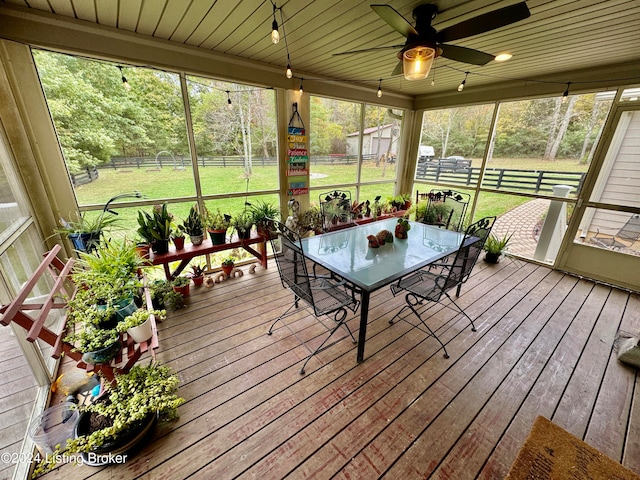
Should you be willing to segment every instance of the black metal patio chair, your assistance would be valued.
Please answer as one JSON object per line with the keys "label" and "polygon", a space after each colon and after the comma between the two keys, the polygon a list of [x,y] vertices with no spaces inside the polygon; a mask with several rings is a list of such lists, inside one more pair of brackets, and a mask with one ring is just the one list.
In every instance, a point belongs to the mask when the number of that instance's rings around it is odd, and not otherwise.
{"label": "black metal patio chair", "polygon": [[635,242],[640,240],[640,215],[636,214],[631,216],[618,232],[612,235],[602,234],[598,228],[596,234],[589,240],[593,243],[604,248],[610,248],[614,250],[618,250],[622,248],[630,248]]}
{"label": "black metal patio chair", "polygon": [[456,231],[461,231],[470,199],[469,194],[452,190],[441,190],[433,189],[427,195],[417,192],[416,197],[429,200],[423,217],[416,220],[420,222]]}
{"label": "black metal patio chair", "polygon": [[[446,264],[433,264],[432,267],[439,267],[438,272],[423,269],[399,280],[397,284],[391,285],[391,290],[394,296],[406,291],[405,299],[406,304],[388,323],[393,324],[395,319],[399,317],[425,333],[435,338],[440,344],[444,352],[444,357],[449,358],[445,345],[428,325],[422,315],[428,306],[428,302],[436,302],[465,316],[471,323],[472,331],[476,331],[474,322],[457,304],[448,292],[456,287],[456,297],[459,297],[461,285],[466,282],[483,248],[495,221],[496,217],[485,217],[468,227],[453,262]],[[421,324],[414,324],[408,320],[408,316],[400,317],[403,311],[409,309],[414,313]],[[443,302],[446,298],[449,302]]]}
{"label": "black metal patio chair", "polygon": [[[300,236],[280,222],[272,220],[268,222],[271,242],[277,266],[283,287],[288,288],[294,293],[294,303],[281,315],[275,320],[267,332],[270,336],[278,320],[309,350],[310,354],[306,359],[300,370],[301,375],[305,373],[305,366],[312,356],[329,347],[338,341],[325,345],[330,338],[340,327],[344,327],[355,345],[356,340],[345,321],[347,317],[347,308],[355,313],[359,306],[360,302],[356,297],[356,288],[343,280],[330,276],[308,275],[307,260],[303,251]],[[306,303],[320,323],[327,329],[328,334],[318,347],[312,350],[289,326],[284,320],[288,316],[294,314],[300,305],[300,301]],[[331,329],[321,321],[322,316],[333,317],[334,324]]]}

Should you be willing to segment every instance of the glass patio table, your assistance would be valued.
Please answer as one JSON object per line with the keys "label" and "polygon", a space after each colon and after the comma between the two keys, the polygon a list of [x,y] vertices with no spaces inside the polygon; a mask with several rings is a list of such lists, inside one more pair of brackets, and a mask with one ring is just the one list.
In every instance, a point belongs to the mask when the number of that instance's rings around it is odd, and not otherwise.
{"label": "glass patio table", "polygon": [[305,255],[311,260],[355,285],[361,290],[361,303],[357,358],[358,363],[363,361],[370,296],[373,292],[390,284],[402,277],[456,252],[460,246],[464,234],[420,223],[410,222],[411,228],[406,239],[402,240],[394,237],[393,243],[375,248],[369,248],[367,236],[376,234],[384,229],[394,232],[397,221],[396,217],[346,229],[302,239],[302,245]]}

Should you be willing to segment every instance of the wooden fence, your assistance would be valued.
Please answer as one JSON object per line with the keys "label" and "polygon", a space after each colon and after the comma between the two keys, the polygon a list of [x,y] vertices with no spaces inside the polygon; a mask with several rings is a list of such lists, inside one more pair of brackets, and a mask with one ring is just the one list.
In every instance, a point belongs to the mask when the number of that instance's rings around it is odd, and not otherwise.
{"label": "wooden fence", "polygon": [[83,172],[75,174],[70,174],[71,181],[73,186],[76,187],[82,185],[87,184],[98,178],[99,174],[98,170],[95,166],[93,167],[87,167]]}
{"label": "wooden fence", "polygon": [[[482,186],[488,188],[539,193],[552,193],[553,186],[562,184],[573,187],[571,194],[575,194],[581,189],[586,173],[582,172],[567,172],[540,170],[529,170],[489,168],[485,170]],[[453,171],[449,168],[443,168],[436,165],[430,165],[424,163],[418,164],[415,179],[431,182],[442,182],[470,186],[477,184],[481,168],[474,168],[458,169]]]}

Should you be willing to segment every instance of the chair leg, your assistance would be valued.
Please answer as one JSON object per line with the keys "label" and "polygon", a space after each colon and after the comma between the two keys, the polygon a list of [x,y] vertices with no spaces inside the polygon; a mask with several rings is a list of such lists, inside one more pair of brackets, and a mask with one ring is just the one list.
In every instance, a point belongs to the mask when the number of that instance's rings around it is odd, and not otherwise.
{"label": "chair leg", "polygon": [[296,297],[296,302],[292,305],[272,323],[267,333],[268,335],[272,335],[272,332],[275,325],[278,321],[282,321],[283,318],[287,316],[287,315],[293,308],[297,308],[297,299]]}
{"label": "chair leg", "polygon": [[[346,318],[347,314],[346,310],[340,310],[335,313],[334,321],[336,322],[335,328],[331,329],[329,334],[315,350],[307,357],[300,370],[300,374],[305,374],[305,368],[309,360],[315,355],[322,350],[324,346],[327,342],[340,327],[340,326],[344,326],[351,337],[354,344],[358,343],[357,342],[351,331],[348,326],[344,321]],[[340,314],[340,319],[337,318]]]}
{"label": "chair leg", "polygon": [[[444,292],[446,296],[450,301],[453,306],[455,306],[455,310],[456,310],[467,318],[471,324],[472,328],[472,331],[477,331],[475,325],[473,321],[456,303],[447,292]],[[441,304],[447,306],[450,308],[452,307],[449,305]]]}
{"label": "chair leg", "polygon": [[407,296],[407,302],[408,306],[413,312],[428,331],[429,334],[436,339],[441,346],[444,352],[444,358],[449,358],[449,355],[444,344],[430,327],[424,321],[418,312],[414,307],[409,301]]}

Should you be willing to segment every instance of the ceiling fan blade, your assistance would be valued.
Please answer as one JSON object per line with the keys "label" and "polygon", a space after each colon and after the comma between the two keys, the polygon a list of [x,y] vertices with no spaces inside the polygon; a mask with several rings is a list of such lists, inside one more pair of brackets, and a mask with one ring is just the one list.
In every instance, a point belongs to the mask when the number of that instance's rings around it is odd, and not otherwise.
{"label": "ceiling fan blade", "polygon": [[437,42],[448,42],[468,37],[490,31],[519,21],[530,17],[530,12],[525,2],[521,2],[516,4],[483,14],[439,31],[437,37]]}
{"label": "ceiling fan blade", "polygon": [[403,62],[401,61],[399,61],[393,71],[391,75],[394,76],[403,74]]}
{"label": "ceiling fan blade", "polygon": [[399,33],[406,37],[410,35],[418,35],[418,33],[412,25],[398,12],[392,7],[388,5],[370,5],[371,7],[378,15],[382,19]]}
{"label": "ceiling fan blade", "polygon": [[399,45],[394,45],[377,47],[373,47],[364,49],[333,53],[332,56],[336,56],[343,55],[363,53],[378,51],[392,49],[398,49],[404,47],[404,43]]}
{"label": "ceiling fan blade", "polygon": [[484,65],[495,59],[495,56],[476,50],[464,47],[445,44],[438,45],[442,50],[441,56],[452,60],[475,65]]}

